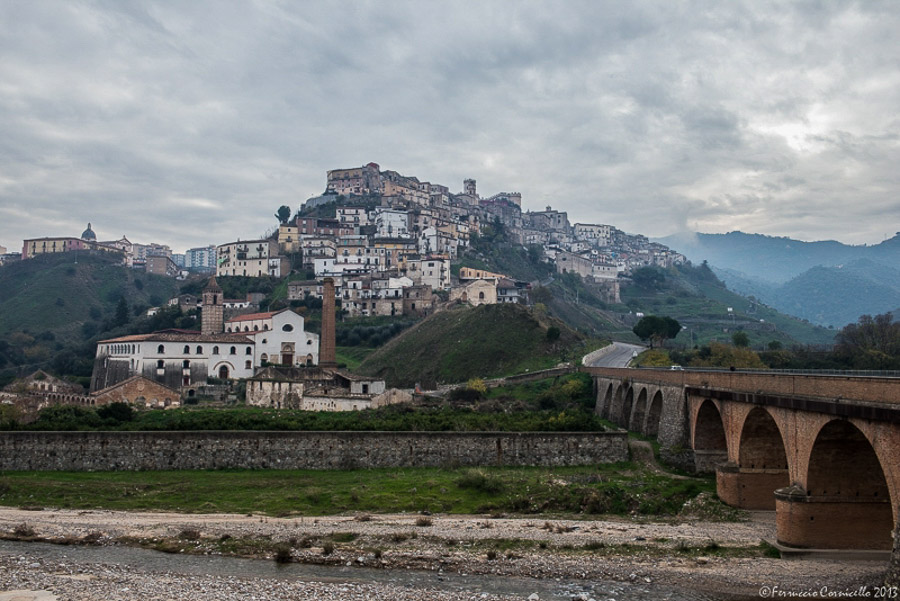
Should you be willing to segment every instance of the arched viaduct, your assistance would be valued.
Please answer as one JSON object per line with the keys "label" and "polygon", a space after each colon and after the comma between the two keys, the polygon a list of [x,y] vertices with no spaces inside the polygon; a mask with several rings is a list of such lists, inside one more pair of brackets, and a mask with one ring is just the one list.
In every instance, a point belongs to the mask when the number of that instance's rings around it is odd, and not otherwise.
{"label": "arched viaduct", "polygon": [[716,473],[718,495],[726,503],[746,509],[775,509],[778,541],[786,545],[807,548],[890,549],[900,503],[900,378],[887,378],[733,372],[606,368],[584,368],[594,379],[597,413],[622,427],[659,439],[662,458],[691,471]]}

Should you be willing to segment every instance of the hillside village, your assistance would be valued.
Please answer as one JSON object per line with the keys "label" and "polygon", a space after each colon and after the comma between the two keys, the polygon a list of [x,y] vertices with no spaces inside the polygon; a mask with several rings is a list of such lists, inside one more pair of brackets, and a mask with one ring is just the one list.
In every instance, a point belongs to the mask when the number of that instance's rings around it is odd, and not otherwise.
{"label": "hillside village", "polygon": [[[328,170],[324,194],[306,200],[292,218],[289,209],[276,231],[266,238],[243,238],[175,253],[166,244],[136,244],[124,236],[117,240],[99,241],[90,223],[80,237],[47,237],[24,240],[20,259],[26,260],[42,254],[88,250],[119,254],[126,266],[159,275],[183,278],[193,272],[210,272],[220,278],[232,276],[284,278],[293,273],[311,274],[310,280],[289,282],[289,300],[299,300],[309,295],[322,298],[321,279],[331,277],[342,308],[349,316],[396,315],[422,315],[433,309],[439,293],[476,304],[508,302],[527,303],[530,282],[516,281],[504,274],[462,269],[457,277],[451,276],[451,265],[486,228],[502,228],[508,239],[522,246],[536,245],[559,273],[575,273],[594,286],[609,302],[619,302],[619,278],[645,266],[668,267],[686,262],[684,256],[641,235],[629,235],[609,224],[570,223],[567,213],[551,209],[523,212],[521,193],[500,192],[484,198],[478,193],[475,179],[464,179],[462,192],[451,193],[448,186],[427,182],[369,163],[358,168]],[[229,308],[251,308],[253,299],[226,299]],[[20,258],[7,252],[5,261]]]}
{"label": "hillside village", "polygon": [[[620,303],[620,278],[641,267],[684,264],[685,257],[640,235],[628,235],[610,225],[570,223],[567,213],[551,209],[522,212],[522,195],[513,191],[480,197],[474,179],[464,180],[462,192],[452,194],[447,186],[422,181],[370,163],[358,168],[328,170],[324,194],[306,200],[294,215],[287,206],[278,210],[279,227],[266,237],[230,241],[174,254],[166,244],[136,244],[124,236],[116,240],[99,240],[90,222],[79,237],[48,237],[23,240],[21,255],[3,254],[5,262],[81,251],[118,257],[126,268],[172,278],[211,275],[203,294],[180,294],[166,303],[185,312],[201,309],[202,331],[171,329],[99,340],[89,392],[42,389],[43,377],[14,385],[27,397],[41,391],[39,405],[66,403],[92,405],[121,400],[148,407],[176,407],[198,395],[225,400],[230,393],[228,381],[246,381],[249,404],[325,410],[353,410],[406,400],[409,394],[387,389],[383,381],[336,369],[334,324],[324,323],[337,302],[346,317],[404,316],[423,317],[449,304],[531,304],[530,292],[539,282],[518,281],[505,274],[470,267],[450,268],[480,237],[503,230],[505,240],[529,249],[540,262],[562,274],[575,274],[609,303]],[[286,280],[287,301],[324,301],[322,335],[307,332],[303,317],[292,310],[260,311],[263,294],[251,292],[242,298],[227,299],[215,281],[233,277]],[[148,316],[162,308],[150,307]]]}

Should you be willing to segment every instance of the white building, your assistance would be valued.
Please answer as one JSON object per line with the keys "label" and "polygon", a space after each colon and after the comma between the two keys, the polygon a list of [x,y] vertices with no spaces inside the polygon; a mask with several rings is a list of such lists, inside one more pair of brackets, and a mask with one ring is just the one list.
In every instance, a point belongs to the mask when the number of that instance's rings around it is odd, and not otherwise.
{"label": "white building", "polygon": [[443,256],[430,256],[428,257],[410,258],[406,261],[407,267],[406,276],[410,278],[416,285],[425,285],[429,286],[434,290],[450,289],[451,285],[450,268],[450,258]]}
{"label": "white building", "polygon": [[408,212],[404,211],[391,209],[379,208],[375,214],[374,223],[376,227],[376,237],[383,238],[406,238],[410,237]]}
{"label": "white building", "polygon": [[252,377],[256,369],[265,364],[280,364],[295,367],[319,364],[319,336],[304,331],[304,318],[288,309],[276,312],[251,314],[233,318],[225,324],[226,332],[218,334],[206,334],[183,330],[165,330],[148,334],[131,335],[98,342],[91,390],[99,390],[138,375],[177,389],[187,389],[206,384],[209,378],[240,379]]}
{"label": "white building", "polygon": [[216,269],[216,248],[213,244],[205,247],[196,247],[187,250],[184,255],[184,268],[195,271],[211,271]]}
{"label": "white building", "polygon": [[365,207],[344,206],[336,208],[336,216],[340,223],[355,227],[359,227],[369,225],[370,223],[369,217]]}
{"label": "white building", "polygon": [[217,247],[217,265],[216,276],[239,276],[260,277],[264,276],[283,277],[289,270],[289,263],[278,254],[278,243],[273,240],[250,240],[248,241],[240,241],[224,244]]}
{"label": "white building", "polygon": [[605,247],[611,244],[613,233],[616,228],[610,225],[594,224],[586,224],[576,223],[574,227],[576,239],[590,242],[598,246]]}

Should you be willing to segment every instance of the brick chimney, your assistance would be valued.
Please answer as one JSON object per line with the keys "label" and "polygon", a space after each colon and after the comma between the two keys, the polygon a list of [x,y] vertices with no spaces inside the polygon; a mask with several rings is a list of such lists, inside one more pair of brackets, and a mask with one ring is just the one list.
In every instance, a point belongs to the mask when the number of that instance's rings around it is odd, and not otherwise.
{"label": "brick chimney", "polygon": [[319,356],[319,366],[325,368],[337,368],[336,355],[335,310],[335,291],[334,280],[329,277],[324,279],[323,284],[323,301]]}

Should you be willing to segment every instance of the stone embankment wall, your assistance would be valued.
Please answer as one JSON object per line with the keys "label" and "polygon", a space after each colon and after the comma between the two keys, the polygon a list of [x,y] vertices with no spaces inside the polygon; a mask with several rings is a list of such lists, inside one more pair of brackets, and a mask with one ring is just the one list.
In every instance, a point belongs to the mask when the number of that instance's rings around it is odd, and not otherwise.
{"label": "stone embankment wall", "polygon": [[295,432],[194,431],[186,432],[0,432],[0,470],[81,471],[206,469],[340,469],[398,467],[443,467],[505,465],[510,466],[543,466],[584,465],[628,460],[627,434],[622,432],[558,433],[527,432],[523,433],[495,432],[460,433],[452,432]]}

